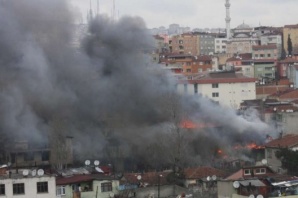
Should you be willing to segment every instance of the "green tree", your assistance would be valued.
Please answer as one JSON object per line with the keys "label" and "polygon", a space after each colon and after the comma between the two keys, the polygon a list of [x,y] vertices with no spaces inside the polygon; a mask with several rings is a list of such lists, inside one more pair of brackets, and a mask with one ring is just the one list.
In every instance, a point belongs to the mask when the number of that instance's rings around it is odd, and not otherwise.
{"label": "green tree", "polygon": [[287,40],[288,48],[288,55],[291,56],[292,54],[293,49],[292,42],[290,36],[290,34],[288,34],[288,42]]}
{"label": "green tree", "polygon": [[280,150],[275,153],[276,157],[281,160],[282,166],[283,168],[287,169],[288,173],[290,174],[294,174],[298,173],[298,151],[294,151],[290,149],[286,148],[281,148]]}

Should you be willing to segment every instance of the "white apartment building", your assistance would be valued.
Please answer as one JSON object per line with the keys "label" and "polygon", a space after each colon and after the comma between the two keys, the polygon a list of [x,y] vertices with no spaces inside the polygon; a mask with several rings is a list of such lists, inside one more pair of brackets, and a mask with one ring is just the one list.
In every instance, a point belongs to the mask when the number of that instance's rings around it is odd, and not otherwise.
{"label": "white apartment building", "polygon": [[214,45],[214,50],[216,54],[221,53],[226,53],[227,39],[228,38],[215,38],[215,43],[214,41],[215,47]]}
{"label": "white apartment building", "polygon": [[206,97],[224,106],[233,107],[231,108],[237,109],[240,107],[240,103],[245,100],[251,100],[256,99],[256,79],[245,76],[242,74],[235,73],[234,71],[226,71],[224,72],[215,72],[207,73],[203,75],[194,76],[191,80],[183,80],[178,82],[177,88],[179,93],[185,94],[196,95]]}
{"label": "white apartment building", "polygon": [[44,176],[30,176],[32,175],[25,176],[21,174],[10,174],[9,173],[2,175],[1,173],[0,178],[0,197],[11,198],[16,198],[14,197],[23,198],[56,198],[56,180],[54,176],[42,175]]}

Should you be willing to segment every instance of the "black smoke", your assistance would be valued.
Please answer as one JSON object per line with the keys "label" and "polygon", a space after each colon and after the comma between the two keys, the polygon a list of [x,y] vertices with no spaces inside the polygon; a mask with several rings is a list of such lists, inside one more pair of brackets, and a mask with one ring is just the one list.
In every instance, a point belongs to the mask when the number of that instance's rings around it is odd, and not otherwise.
{"label": "black smoke", "polygon": [[[249,132],[252,140],[259,140],[263,138],[259,131],[263,131],[267,127],[257,119],[250,120],[237,116],[233,110],[218,107],[203,98],[199,99],[178,95],[175,89],[175,79],[167,72],[151,62],[150,57],[145,54],[152,50],[154,41],[148,33],[144,21],[138,17],[124,17],[115,22],[106,16],[98,16],[91,20],[87,31],[78,48],[75,42],[74,33],[76,29],[70,5],[64,0],[29,0],[23,1],[13,0],[5,1],[0,2],[0,130],[2,141],[21,139],[28,139],[40,143],[46,142],[48,137],[57,133],[64,136],[73,136],[75,153],[78,160],[92,159],[101,159],[111,163],[124,162],[132,168],[152,168],[170,166],[175,163],[186,166],[207,162],[213,150],[219,146],[225,146],[227,142],[246,142],[242,135]],[[180,122],[185,119],[191,119],[195,122],[212,122],[227,129],[219,131],[214,129],[208,132],[200,133],[201,129],[194,130],[190,133],[180,127]]]}

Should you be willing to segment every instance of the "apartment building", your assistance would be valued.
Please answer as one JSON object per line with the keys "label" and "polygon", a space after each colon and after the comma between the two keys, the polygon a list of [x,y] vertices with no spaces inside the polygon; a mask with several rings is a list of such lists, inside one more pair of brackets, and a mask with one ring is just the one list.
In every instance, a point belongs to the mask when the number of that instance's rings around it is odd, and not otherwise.
{"label": "apartment building", "polygon": [[283,46],[286,52],[286,54],[289,54],[288,49],[288,37],[290,36],[292,43],[293,50],[292,54],[298,54],[298,24],[294,25],[285,25],[283,29]]}
{"label": "apartment building", "polygon": [[213,72],[196,75],[192,77],[192,79],[178,81],[177,90],[180,94],[187,94],[196,96],[203,96],[208,98],[224,106],[231,107],[235,109],[239,108],[242,101],[247,100],[256,99],[256,79],[247,77],[240,74],[235,73],[235,71],[226,71],[222,72]]}

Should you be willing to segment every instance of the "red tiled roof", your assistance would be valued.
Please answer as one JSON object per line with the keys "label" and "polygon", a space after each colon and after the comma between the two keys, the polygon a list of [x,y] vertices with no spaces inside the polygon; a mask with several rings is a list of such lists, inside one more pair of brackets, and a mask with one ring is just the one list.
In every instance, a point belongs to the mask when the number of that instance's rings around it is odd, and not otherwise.
{"label": "red tiled roof", "polygon": [[252,49],[255,50],[262,50],[273,49],[277,49],[277,46],[273,44],[269,44],[271,45],[256,45],[252,46]]}
{"label": "red tiled roof", "polygon": [[270,97],[278,97],[280,99],[298,99],[298,89],[289,89],[282,91],[274,93],[275,94],[270,95]]}
{"label": "red tiled roof", "polygon": [[279,62],[282,63],[298,63],[298,60],[291,57],[287,57],[287,58]]}
{"label": "red tiled roof", "polygon": [[271,141],[266,144],[265,143],[265,147],[279,147],[284,148],[288,147],[290,148],[294,146],[298,145],[298,135],[292,134],[288,134],[290,135],[285,135],[285,136],[279,139],[276,139]]}
{"label": "red tiled roof", "polygon": [[94,179],[92,175],[88,174],[89,175],[76,175],[69,177],[57,177],[56,180],[56,184],[59,185],[64,185],[77,183],[84,182],[93,181]]}
{"label": "red tiled roof", "polygon": [[184,170],[184,174],[186,179],[205,179],[209,176],[213,176],[214,175],[221,178],[226,176],[227,173],[226,172],[215,168],[209,167],[197,167],[195,168],[187,168]]}
{"label": "red tiled roof", "polygon": [[241,61],[240,56],[239,58],[235,57],[230,57],[232,58],[228,58],[226,62],[239,61]]}

